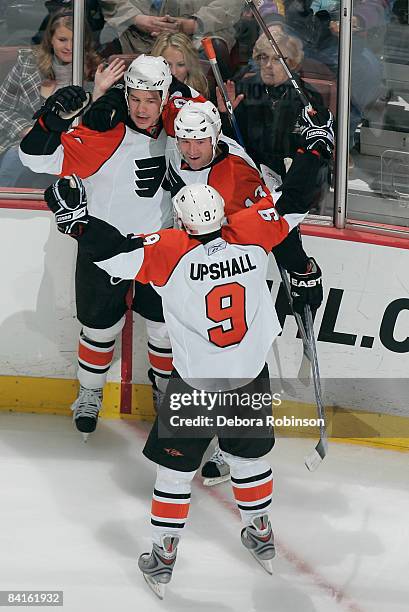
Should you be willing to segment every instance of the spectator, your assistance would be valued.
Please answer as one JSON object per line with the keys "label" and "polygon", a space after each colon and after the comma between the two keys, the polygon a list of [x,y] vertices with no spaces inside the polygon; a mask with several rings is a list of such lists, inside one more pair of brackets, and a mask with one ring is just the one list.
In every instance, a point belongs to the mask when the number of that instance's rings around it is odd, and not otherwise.
{"label": "spectator", "polygon": [[188,85],[207,98],[208,96],[208,86],[207,81],[201,69],[198,53],[191,41],[185,34],[164,32],[158,36],[151,52],[152,56],[161,56],[165,58],[169,64],[173,76],[181,82]]}
{"label": "spectator", "polygon": [[[0,187],[24,186],[29,187],[46,187],[50,182],[49,178],[36,175],[22,165],[18,156],[18,147],[21,140],[33,125],[32,115],[41,105],[43,101],[57,89],[70,84],[72,80],[72,11],[60,10],[51,16],[40,46],[32,49],[20,49],[16,63],[0,87]],[[88,83],[88,89],[92,89],[91,79],[95,76],[94,100],[101,95],[122,76],[124,64],[120,61],[113,63],[107,70],[103,70],[103,65],[98,66],[99,58],[94,51],[91,38],[87,28],[85,39],[85,78]]]}
{"label": "spectator", "polygon": [[106,22],[118,33],[123,53],[149,53],[156,37],[163,32],[169,32],[173,33],[180,31],[193,38],[194,45],[198,48],[202,37],[208,35],[223,39],[230,50],[235,43],[234,25],[239,19],[244,4],[244,0],[212,0],[208,1],[202,0],[99,0]]}
{"label": "spectator", "polygon": [[[98,47],[99,43],[99,35],[104,26],[104,20],[100,6],[99,0],[86,0],[85,5],[85,11],[86,19],[92,33],[95,45]],[[44,3],[49,13],[43,20],[37,33],[33,36],[32,41],[33,44],[40,44],[49,20],[51,14],[63,8],[67,10],[72,9],[72,0],[46,0]]]}
{"label": "spectator", "polygon": [[[284,178],[286,171],[284,159],[294,157],[299,145],[299,133],[297,119],[303,106],[300,99],[266,37],[263,33],[258,39],[253,51],[254,62],[242,72],[236,77],[237,97],[233,83],[229,82],[229,89],[236,106],[236,116],[247,153],[258,165],[264,164]],[[270,29],[291,70],[296,73],[300,67],[303,59],[303,49],[301,41],[297,38],[286,34],[281,25],[273,25]],[[304,90],[315,108],[323,107],[321,95],[307,84],[302,83]],[[228,124],[224,106],[218,96],[219,108],[224,114],[223,127],[224,133],[233,136]]]}

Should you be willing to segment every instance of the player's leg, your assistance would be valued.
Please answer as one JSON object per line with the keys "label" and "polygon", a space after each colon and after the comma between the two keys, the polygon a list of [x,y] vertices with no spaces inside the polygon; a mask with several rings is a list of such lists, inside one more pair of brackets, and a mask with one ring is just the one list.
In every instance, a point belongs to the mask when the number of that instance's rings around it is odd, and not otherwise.
{"label": "player's leg", "polygon": [[170,581],[176,560],[177,550],[181,535],[187,519],[190,506],[191,488],[191,482],[195,474],[196,470],[185,472],[172,469],[158,465],[151,506],[151,517],[152,551],[141,555],[138,562],[139,567],[149,585],[160,598],[164,596],[164,585]]}
{"label": "player's leg", "polygon": [[151,513],[152,552],[141,555],[138,563],[146,581],[158,597],[163,598],[165,586],[171,578],[175,563],[177,550],[187,519],[190,505],[191,489],[191,482],[199,465],[211,438],[197,438],[187,437],[182,437],[179,431],[174,434],[164,414],[174,388],[176,383],[177,392],[188,392],[192,389],[180,380],[172,377],[167,388],[160,413],[156,419],[143,450],[144,455],[158,465],[152,500]]}
{"label": "player's leg", "polygon": [[254,405],[253,401],[249,402],[248,397],[253,398],[267,397],[271,393],[267,365],[259,375],[253,382],[237,390],[240,398],[246,399],[234,409],[243,417],[259,417],[264,424],[253,430],[258,437],[249,438],[246,430],[232,433],[235,437],[226,436],[225,430],[219,438],[220,445],[225,461],[230,465],[230,474],[233,492],[242,519],[243,527],[241,534],[241,539],[243,544],[268,573],[272,573],[271,561],[275,554],[274,538],[269,517],[269,511],[272,502],[273,480],[273,475],[271,467],[264,457],[274,446],[274,430],[265,418],[272,413],[272,404],[260,408],[257,403],[257,412],[248,407]]}
{"label": "player's leg", "polygon": [[74,421],[78,430],[86,436],[95,430],[99,413],[102,403],[103,390],[109,369],[112,362],[116,338],[122,330],[125,320],[124,314],[126,310],[125,297],[131,282],[111,278],[86,257],[79,253],[77,258],[76,277],[76,294],[77,316],[83,326],[80,334],[78,352],[78,377],[80,384],[79,394],[72,406]]}
{"label": "player's leg", "polygon": [[267,572],[272,573],[271,559],[275,556],[274,538],[269,517],[269,512],[272,500],[273,480],[272,469],[268,462],[261,458],[243,458],[223,452],[224,457],[230,466],[231,481],[234,496],[241,515],[243,526],[241,533],[241,539],[243,544],[261,564]]}
{"label": "player's leg", "polygon": [[152,385],[154,407],[156,411],[160,405],[165,393],[168,382],[173,368],[172,361],[173,358],[170,340],[164,320],[162,306],[162,301],[160,297],[150,285],[144,285],[135,281],[135,293],[133,303],[133,310],[145,318],[146,324],[148,343],[148,356],[150,367],[148,372],[148,376]]}

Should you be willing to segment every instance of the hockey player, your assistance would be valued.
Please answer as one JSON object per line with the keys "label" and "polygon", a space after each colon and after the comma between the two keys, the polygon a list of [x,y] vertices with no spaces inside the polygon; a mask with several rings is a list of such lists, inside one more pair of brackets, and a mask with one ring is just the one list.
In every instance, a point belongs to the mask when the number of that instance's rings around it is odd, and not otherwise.
{"label": "hockey player", "polygon": [[[221,119],[217,108],[209,101],[183,101],[177,98],[165,108],[164,115],[164,125],[169,136],[166,150],[167,174],[172,198],[186,185],[204,183],[214,187],[223,197],[227,216],[252,205],[265,196],[268,190],[259,171],[242,146],[221,133]],[[308,115],[302,113],[300,117],[304,132],[301,142],[303,146],[299,148],[290,171],[275,198],[283,194],[283,202],[293,210],[307,211],[313,202],[317,176],[320,171],[323,156],[331,156],[334,142],[331,114],[319,131]],[[301,275],[308,288],[299,299],[317,309],[322,301],[322,281],[314,262],[310,260],[303,249],[298,228],[294,228],[288,237],[272,250],[277,263],[294,275]],[[229,479],[229,467],[217,445],[215,451],[201,469],[205,485],[214,485]],[[174,106],[181,108],[175,116]]]}
{"label": "hockey player", "polygon": [[[172,79],[168,64],[163,58],[141,56],[132,62],[125,74],[127,110],[104,106],[106,98],[98,105],[99,117],[116,117],[116,126],[103,134],[83,126],[70,130],[71,121],[84,111],[87,101],[85,92],[79,87],[62,88],[48,98],[39,113],[39,117],[31,130],[21,143],[20,156],[23,163],[35,172],[45,172],[65,176],[75,174],[82,178],[87,192],[89,210],[92,215],[111,224],[124,234],[133,231],[147,234],[173,225],[171,195],[161,186],[165,175],[165,148],[167,136],[162,126],[161,115],[164,106],[173,90],[186,87]],[[115,340],[124,325],[126,306],[125,298],[131,282],[106,276],[89,258],[79,244],[76,267],[76,295],[77,315],[82,327],[79,341],[78,362],[79,395],[72,407],[76,427],[85,436],[95,430],[102,401],[103,388],[113,357]],[[172,368],[171,346],[164,322],[160,297],[148,286],[136,282],[132,308],[146,319],[151,379],[155,390],[165,386]],[[54,190],[55,197],[62,201],[69,195],[69,182],[62,180]],[[80,233],[83,219],[74,217],[69,230],[70,234]]]}
{"label": "hockey player", "polygon": [[[282,241],[303,216],[287,214],[279,217],[281,198],[275,208],[271,197],[262,198],[259,203],[230,217],[224,226],[224,203],[221,195],[208,185],[196,184],[182,189],[174,199],[175,214],[184,232],[176,229],[165,230],[143,237],[125,237],[103,221],[91,218],[80,240],[83,248],[102,270],[112,277],[132,279],[151,284],[162,297],[164,311],[173,348],[174,368],[161,410],[170,404],[174,390],[190,393],[195,389],[210,389],[215,378],[230,383],[235,380],[239,392],[264,393],[270,391],[266,358],[272,343],[281,329],[265,280],[268,255],[272,247]],[[144,454],[158,465],[152,503],[151,518],[153,545],[152,552],[140,556],[139,567],[151,588],[161,597],[174,569],[178,544],[188,515],[192,480],[213,433],[203,438],[180,437],[171,431],[165,439],[160,433],[161,421],[158,415],[144,448]],[[218,437],[224,458],[230,466],[233,491],[243,522],[241,542],[270,574],[275,551],[273,534],[268,515],[272,494],[272,470],[264,458],[274,445],[273,430],[265,423],[262,437]]]}

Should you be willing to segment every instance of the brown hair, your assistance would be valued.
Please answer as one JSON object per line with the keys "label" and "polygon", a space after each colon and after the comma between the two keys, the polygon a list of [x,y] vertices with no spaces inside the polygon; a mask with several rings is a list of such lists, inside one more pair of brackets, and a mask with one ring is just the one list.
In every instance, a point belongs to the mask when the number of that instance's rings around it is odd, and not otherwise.
{"label": "brown hair", "polygon": [[169,47],[173,47],[182,53],[188,72],[186,80],[186,84],[190,86],[206,97],[208,97],[208,85],[207,80],[201,69],[198,52],[192,43],[189,37],[182,33],[169,33],[165,32],[158,36],[154,45],[151,51],[151,56],[163,56],[163,52]]}
{"label": "brown hair", "polygon": [[[64,27],[73,32],[73,16],[71,11],[64,9],[51,14],[49,19],[43,38],[39,46],[35,50],[38,67],[43,78],[46,79],[55,80],[55,76],[52,65],[54,54],[52,43],[52,39],[56,31],[60,27]],[[84,53],[85,57],[84,78],[87,80],[92,80],[98,65],[101,61],[93,46],[92,36],[87,22],[85,22],[85,44]]]}
{"label": "brown hair", "polygon": [[[301,65],[304,57],[303,46],[300,39],[287,34],[279,24],[273,24],[269,29],[281,51],[283,56],[287,58],[287,62],[291,70],[297,70]],[[273,51],[271,46],[267,39],[266,35],[263,33],[256,41],[253,51],[253,59],[259,61],[260,56],[264,53],[269,53],[270,55]]]}

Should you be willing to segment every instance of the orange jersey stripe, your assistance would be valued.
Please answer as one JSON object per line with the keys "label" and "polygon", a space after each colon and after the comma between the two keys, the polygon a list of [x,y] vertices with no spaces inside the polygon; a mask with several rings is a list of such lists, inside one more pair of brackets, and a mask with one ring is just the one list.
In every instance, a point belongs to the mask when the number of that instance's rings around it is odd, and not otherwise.
{"label": "orange jersey stripe", "polygon": [[271,480],[261,485],[257,485],[253,487],[243,488],[233,487],[234,496],[237,501],[241,501],[250,502],[257,501],[266,497],[272,494],[273,486],[272,480]]}
{"label": "orange jersey stripe", "polygon": [[155,368],[165,371],[171,371],[173,368],[172,361],[172,357],[163,357],[155,355],[149,352],[148,351],[148,356],[150,364]]}
{"label": "orange jersey stripe", "polygon": [[190,504],[188,503],[179,504],[175,503],[166,503],[158,501],[154,499],[152,501],[151,514],[157,517],[164,518],[186,519],[188,515]]}
{"label": "orange jersey stripe", "polygon": [[91,365],[106,366],[110,364],[113,357],[114,349],[107,352],[98,352],[93,350],[86,347],[80,343],[79,345],[78,354],[79,359]]}

